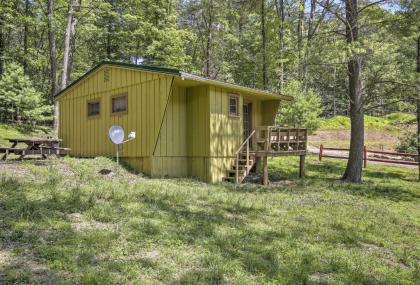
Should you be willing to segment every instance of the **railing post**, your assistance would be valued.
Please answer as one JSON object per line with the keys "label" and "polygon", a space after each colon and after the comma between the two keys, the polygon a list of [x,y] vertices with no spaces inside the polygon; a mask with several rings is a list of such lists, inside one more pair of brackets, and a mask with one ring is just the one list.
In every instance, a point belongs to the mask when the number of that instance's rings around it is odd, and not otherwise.
{"label": "railing post", "polygon": [[239,153],[237,153],[236,158],[236,168],[235,179],[235,183],[238,184],[239,182]]}
{"label": "railing post", "polygon": [[323,144],[320,145],[319,156],[319,161],[322,161],[323,151],[323,147],[324,149]]}
{"label": "railing post", "polygon": [[368,147],[364,146],[363,151],[364,168],[368,167],[367,166],[367,148]]}
{"label": "railing post", "polygon": [[249,160],[249,140],[247,140],[246,147],[246,174],[248,174]]}
{"label": "railing post", "polygon": [[266,151],[270,150],[269,149],[269,146],[271,138],[271,132],[270,127],[267,127],[266,139],[265,150]]}

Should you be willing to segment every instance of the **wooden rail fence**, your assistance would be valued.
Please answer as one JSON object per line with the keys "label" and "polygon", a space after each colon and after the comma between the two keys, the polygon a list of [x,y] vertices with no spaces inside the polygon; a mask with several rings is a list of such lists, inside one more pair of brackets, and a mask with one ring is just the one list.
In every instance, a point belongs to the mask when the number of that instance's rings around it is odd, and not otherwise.
{"label": "wooden rail fence", "polygon": [[[367,166],[367,162],[370,161],[395,164],[412,165],[419,166],[420,168],[419,161],[420,157],[419,154],[400,153],[374,150],[370,150],[364,145],[363,152],[363,156],[364,168],[368,167]],[[349,149],[341,148],[324,147],[321,143],[319,151],[319,160],[321,161],[323,157],[329,158],[344,159],[348,159],[348,156],[341,156],[337,155],[325,154],[325,151],[349,151]],[[375,154],[379,154],[391,156],[390,158],[369,157],[369,153]],[[394,158],[393,157],[410,157],[414,159],[413,161]],[[414,160],[417,158],[417,161]]]}

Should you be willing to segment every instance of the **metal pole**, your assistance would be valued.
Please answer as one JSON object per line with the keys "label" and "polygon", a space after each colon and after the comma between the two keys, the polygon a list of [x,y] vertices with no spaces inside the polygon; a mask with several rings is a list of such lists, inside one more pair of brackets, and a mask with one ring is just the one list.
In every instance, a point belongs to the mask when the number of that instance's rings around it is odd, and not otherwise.
{"label": "metal pole", "polygon": [[117,165],[116,173],[118,174],[119,170],[119,144],[117,144],[117,153],[116,157]]}

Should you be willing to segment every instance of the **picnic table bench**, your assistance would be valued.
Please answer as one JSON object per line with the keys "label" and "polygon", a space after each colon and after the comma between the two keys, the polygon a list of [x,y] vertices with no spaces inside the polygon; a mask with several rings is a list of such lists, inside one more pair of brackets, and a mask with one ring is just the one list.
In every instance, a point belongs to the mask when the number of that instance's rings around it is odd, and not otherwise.
{"label": "picnic table bench", "polygon": [[[1,160],[6,160],[9,154],[14,154],[19,155],[19,160],[23,159],[27,155],[41,155],[41,158],[45,158],[49,155],[55,155],[57,156],[66,155],[70,149],[66,148],[59,147],[60,139],[48,138],[7,138],[7,140],[13,144],[9,147],[0,147],[0,153],[4,153]],[[15,147],[20,143],[26,144],[26,147]]]}

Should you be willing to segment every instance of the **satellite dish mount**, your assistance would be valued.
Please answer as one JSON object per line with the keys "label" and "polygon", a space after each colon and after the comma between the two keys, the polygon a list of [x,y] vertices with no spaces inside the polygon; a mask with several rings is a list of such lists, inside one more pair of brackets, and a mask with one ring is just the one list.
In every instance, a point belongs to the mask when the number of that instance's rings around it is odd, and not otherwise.
{"label": "satellite dish mount", "polygon": [[136,138],[136,132],[130,132],[127,139],[128,140],[124,140],[124,129],[120,126],[115,126],[115,125],[110,128],[108,133],[109,135],[110,140],[116,145],[116,150],[117,172],[118,174],[119,158],[119,145],[132,140]]}

